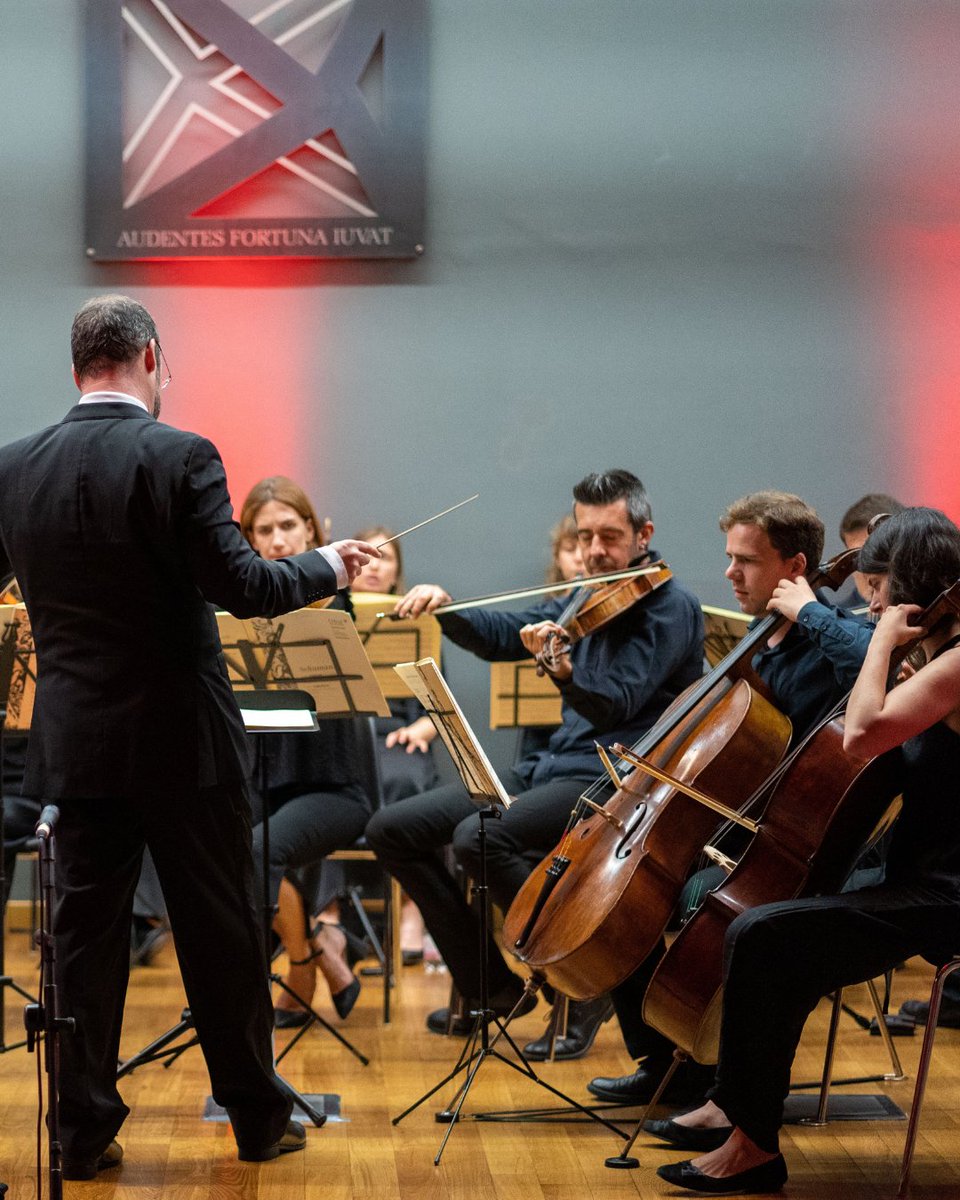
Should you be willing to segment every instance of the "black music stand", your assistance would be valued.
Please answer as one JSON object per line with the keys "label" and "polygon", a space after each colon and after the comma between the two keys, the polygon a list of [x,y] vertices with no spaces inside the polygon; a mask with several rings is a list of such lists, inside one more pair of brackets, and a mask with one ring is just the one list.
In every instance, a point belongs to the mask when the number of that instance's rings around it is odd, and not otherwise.
{"label": "black music stand", "polygon": [[[26,676],[30,675],[29,662],[19,656],[17,642],[18,625],[15,618],[8,622],[0,639],[0,743],[0,898],[5,893],[6,881],[4,862],[5,839],[4,824],[4,802],[2,782],[3,750],[8,706],[11,694],[15,666],[19,665]],[[6,1040],[5,1021],[5,999],[8,988],[30,1004],[37,1004],[37,999],[17,983],[5,970],[6,920],[5,908],[0,923],[0,1054],[28,1046],[28,1039],[8,1044]]]}
{"label": "black music stand", "polygon": [[[448,1125],[433,1163],[438,1165],[455,1123],[465,1118],[461,1113],[468,1094],[484,1062],[491,1058],[503,1063],[582,1114],[621,1137],[627,1137],[619,1128],[539,1077],[508,1032],[508,1026],[528,995],[536,993],[542,981],[535,978],[528,980],[521,996],[508,1016],[502,1020],[491,1006],[489,992],[489,952],[490,906],[487,879],[486,821],[500,818],[501,811],[512,803],[449,689],[431,658],[412,664],[400,664],[396,669],[426,709],[447,747],[469,795],[479,809],[479,876],[473,891],[479,902],[480,928],[478,949],[480,970],[480,1008],[470,1013],[474,1024],[451,1071],[391,1122],[396,1125],[463,1071],[467,1074],[447,1107],[435,1115],[437,1121]],[[513,1060],[496,1048],[504,1038],[520,1062]],[[491,1039],[490,1024],[497,1025],[497,1034]],[[484,1114],[476,1114],[474,1119],[482,1119]]]}

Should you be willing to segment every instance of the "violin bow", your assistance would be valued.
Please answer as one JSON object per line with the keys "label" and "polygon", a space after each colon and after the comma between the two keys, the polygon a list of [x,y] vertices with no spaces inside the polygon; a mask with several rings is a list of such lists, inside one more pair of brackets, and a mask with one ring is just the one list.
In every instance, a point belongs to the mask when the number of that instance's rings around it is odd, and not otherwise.
{"label": "violin bow", "polygon": [[[633,568],[544,585],[538,585],[507,592],[491,594],[460,601],[453,601],[438,608],[428,615],[435,616],[492,603],[505,602],[558,592],[568,591],[574,588],[597,586],[604,583],[657,573],[663,569],[662,564]],[[406,619],[397,617],[392,613],[376,613],[378,618],[383,617],[398,620]]]}

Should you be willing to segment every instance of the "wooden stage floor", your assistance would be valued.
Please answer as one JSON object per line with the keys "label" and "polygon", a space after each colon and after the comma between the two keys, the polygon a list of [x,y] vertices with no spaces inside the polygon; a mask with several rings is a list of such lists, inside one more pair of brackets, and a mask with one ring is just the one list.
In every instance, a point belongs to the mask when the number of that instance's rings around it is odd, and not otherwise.
{"label": "wooden stage floor", "polygon": [[[379,979],[366,979],[359,1003],[342,1029],[372,1060],[365,1068],[324,1032],[312,1031],[281,1066],[286,1077],[300,1092],[340,1094],[343,1120],[309,1131],[307,1150],[267,1164],[239,1164],[228,1126],[200,1119],[209,1086],[199,1050],[191,1049],[169,1070],[157,1064],[142,1067],[121,1084],[132,1111],[120,1136],[127,1156],[121,1168],[93,1182],[65,1184],[66,1195],[98,1200],[153,1200],[158,1196],[203,1200],[593,1200],[679,1195],[655,1176],[654,1168],[668,1157],[677,1158],[642,1137],[637,1144],[640,1170],[614,1172],[603,1161],[618,1145],[609,1133],[591,1124],[501,1124],[466,1122],[455,1128],[439,1168],[432,1163],[445,1127],[434,1122],[435,1105],[427,1104],[395,1128],[390,1120],[443,1076],[455,1060],[459,1042],[426,1032],[424,1014],[447,1001],[448,978],[417,967],[404,969],[391,1026],[381,1024]],[[782,1140],[792,1174],[786,1191],[797,1200],[872,1200],[895,1196],[905,1121],[837,1122],[825,1128],[788,1127]],[[960,1032],[941,1029],[918,1143],[913,1194],[919,1200],[960,1198]],[[0,1180],[9,1184],[8,1200],[36,1198],[37,1057],[21,1049],[0,1055]],[[132,1054],[178,1020],[183,998],[174,953],[168,944],[155,964],[132,973],[122,1051]],[[542,1075],[573,1096],[585,1100],[584,1084],[595,1075],[618,1075],[632,1069],[612,1021],[603,1027],[591,1054],[581,1061],[544,1066]],[[542,1106],[544,1093],[505,1065],[486,1063],[469,1099],[472,1111]],[[882,1045],[844,1016],[835,1070],[838,1078],[888,1070]],[[796,1062],[795,1079],[819,1077],[828,1009],[823,1003],[809,1024]],[[838,1091],[884,1093],[902,1109],[909,1108],[920,1038],[896,1040],[910,1078],[902,1083],[860,1085]],[[30,991],[36,983],[36,960],[22,932],[8,936],[6,971]],[[929,992],[931,970],[917,960],[895,976],[894,1003]],[[519,1040],[540,1035],[544,1004],[514,1025]],[[20,1002],[6,993],[6,1042],[19,1040]],[[849,991],[849,1003],[866,1013],[866,989]],[[11,923],[23,923],[23,911],[13,909]],[[333,1011],[317,991],[322,1012]]]}

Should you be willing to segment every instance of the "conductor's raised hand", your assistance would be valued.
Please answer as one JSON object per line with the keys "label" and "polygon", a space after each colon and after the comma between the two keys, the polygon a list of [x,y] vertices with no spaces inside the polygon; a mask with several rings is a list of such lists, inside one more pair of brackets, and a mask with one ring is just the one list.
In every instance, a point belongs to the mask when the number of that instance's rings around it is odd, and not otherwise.
{"label": "conductor's raised hand", "polygon": [[364,566],[373,558],[381,558],[381,552],[377,547],[367,542],[348,539],[331,543],[330,548],[339,554],[351,583],[360,574]]}
{"label": "conductor's raised hand", "polygon": [[399,602],[394,611],[397,617],[415,617],[424,612],[432,612],[440,606],[451,602],[451,597],[440,585],[426,584],[419,584],[412,587]]}

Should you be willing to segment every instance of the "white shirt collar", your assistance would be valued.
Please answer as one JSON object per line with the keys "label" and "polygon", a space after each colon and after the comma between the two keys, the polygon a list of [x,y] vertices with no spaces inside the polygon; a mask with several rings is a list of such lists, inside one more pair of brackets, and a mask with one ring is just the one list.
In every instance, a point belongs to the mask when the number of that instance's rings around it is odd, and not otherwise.
{"label": "white shirt collar", "polygon": [[109,391],[97,391],[83,394],[78,402],[79,404],[100,403],[122,403],[133,404],[148,412],[147,406],[139,399],[128,394]]}

